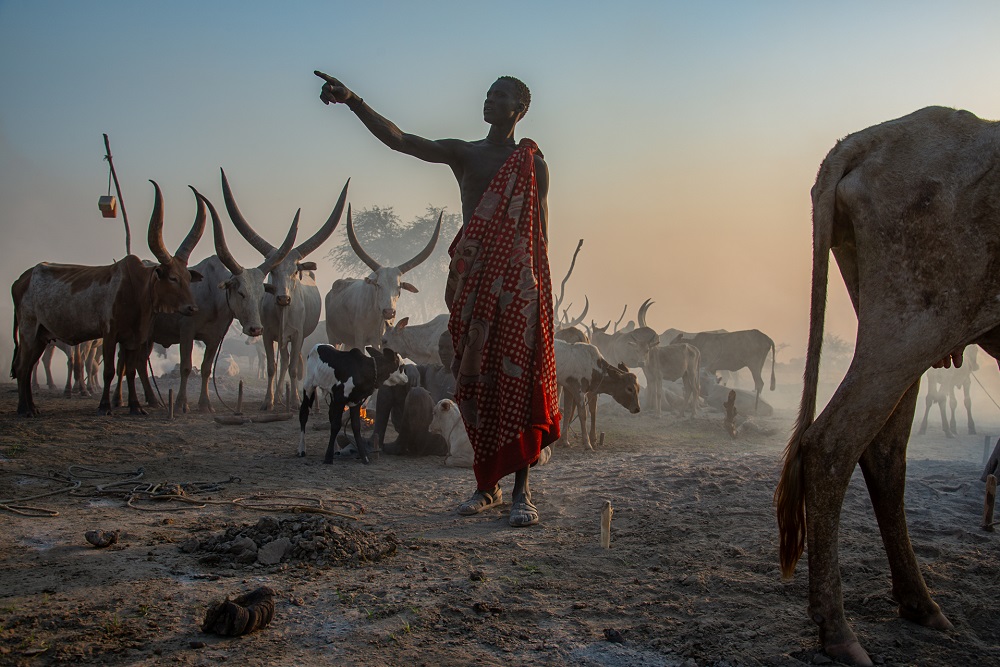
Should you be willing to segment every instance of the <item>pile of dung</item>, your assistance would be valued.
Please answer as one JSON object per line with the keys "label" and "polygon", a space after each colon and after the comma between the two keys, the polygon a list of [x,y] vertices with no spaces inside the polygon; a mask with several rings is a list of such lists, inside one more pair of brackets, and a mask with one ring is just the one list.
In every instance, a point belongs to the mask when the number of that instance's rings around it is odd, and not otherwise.
{"label": "pile of dung", "polygon": [[398,541],[393,533],[380,534],[353,526],[342,520],[319,516],[286,518],[282,519],[272,516],[264,516],[257,523],[231,527],[224,531],[206,539],[193,539],[181,544],[181,550],[188,553],[205,553],[198,561],[206,565],[228,564],[234,567],[273,566],[284,564],[306,563],[318,566],[354,566],[381,560],[396,553]]}

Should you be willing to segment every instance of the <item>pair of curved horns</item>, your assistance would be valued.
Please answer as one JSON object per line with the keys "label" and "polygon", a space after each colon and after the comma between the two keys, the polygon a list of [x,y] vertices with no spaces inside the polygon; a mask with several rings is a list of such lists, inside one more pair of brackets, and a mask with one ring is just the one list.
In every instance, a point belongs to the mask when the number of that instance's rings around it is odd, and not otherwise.
{"label": "pair of curved horns", "polygon": [[[224,170],[220,170],[222,177],[223,194],[228,213],[234,225],[242,236],[259,252],[264,256],[269,258],[278,250],[262,237],[254,231],[240,211],[237,205]],[[328,239],[339,223],[344,209],[350,178],[348,180],[333,211],[322,227],[308,239],[294,249],[298,253],[299,259],[303,258],[314,251]],[[293,226],[297,225],[299,214],[297,212]]]}
{"label": "pair of curved horns", "polygon": [[[405,273],[413,269],[427,259],[433,251],[439,236],[442,224],[443,214],[442,210],[431,238],[425,248],[412,258],[397,267],[401,273]],[[348,206],[347,223],[347,235],[352,248],[356,254],[371,270],[377,272],[383,267],[376,261],[362,248],[354,230],[350,206]]]}
{"label": "pair of curved horns", "polygon": [[164,220],[164,208],[162,194],[159,186],[155,181],[150,180],[154,187],[154,205],[148,229],[147,242],[150,250],[159,262],[163,264],[168,264],[175,258],[186,266],[191,253],[203,234],[206,222],[206,212],[202,199],[196,196],[198,208],[193,226],[172,257],[164,243],[162,235]]}
{"label": "pair of curved horns", "polygon": [[[193,186],[189,186],[194,192],[199,201],[199,206],[207,205],[212,218],[216,253],[223,265],[234,275],[239,275],[244,271],[244,267],[237,261],[228,248],[220,218],[216,210],[209,200],[198,192]],[[258,268],[262,273],[267,274],[273,269],[287,256],[291,249],[297,234],[299,214],[297,213],[287,234],[285,239],[280,247],[265,257],[264,262],[260,264]]]}
{"label": "pair of curved horns", "polygon": [[568,323],[564,325],[563,324],[564,328],[568,328],[575,327],[583,323],[589,309],[589,297],[585,296],[585,305],[583,310],[579,317]]}

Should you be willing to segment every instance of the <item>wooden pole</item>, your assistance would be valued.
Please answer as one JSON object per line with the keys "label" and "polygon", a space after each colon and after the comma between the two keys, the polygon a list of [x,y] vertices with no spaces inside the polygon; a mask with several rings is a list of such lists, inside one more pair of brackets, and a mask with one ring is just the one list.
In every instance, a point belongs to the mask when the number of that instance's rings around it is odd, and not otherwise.
{"label": "wooden pole", "polygon": [[984,512],[982,528],[987,531],[994,532],[994,511],[996,499],[997,477],[991,474],[987,477],[986,492],[984,506]]}
{"label": "wooden pole", "polygon": [[168,419],[172,420],[174,417],[174,395],[172,387],[168,392]]}
{"label": "wooden pole", "polygon": [[984,455],[984,470],[981,476],[981,481],[988,482],[988,475],[1000,475],[1000,439],[998,439],[997,443],[992,453],[988,457]]}
{"label": "wooden pole", "polygon": [[131,256],[131,238],[130,227],[127,218],[127,214],[124,200],[115,168],[113,162],[108,135],[105,133],[103,136],[106,148],[106,159],[109,163],[112,176],[116,190],[125,228],[126,238],[126,253]]}
{"label": "wooden pole", "polygon": [[242,407],[244,391],[244,384],[243,380],[240,380],[238,388],[238,396],[236,410],[235,415],[242,415]]}
{"label": "wooden pole", "polygon": [[285,394],[285,407],[286,411],[291,411],[290,396],[291,396],[290,389],[290,383],[286,381]]}

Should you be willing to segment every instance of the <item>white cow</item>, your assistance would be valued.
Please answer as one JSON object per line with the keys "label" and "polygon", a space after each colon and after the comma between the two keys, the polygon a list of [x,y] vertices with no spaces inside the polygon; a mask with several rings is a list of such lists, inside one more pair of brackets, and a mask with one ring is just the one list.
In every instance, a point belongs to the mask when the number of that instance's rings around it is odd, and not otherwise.
{"label": "white cow", "polygon": [[350,207],[348,207],[347,222],[347,231],[349,242],[357,255],[373,272],[365,279],[337,279],[325,297],[327,338],[330,344],[353,348],[363,349],[367,346],[380,346],[387,324],[396,318],[396,305],[402,289],[414,293],[419,291],[415,286],[402,280],[403,275],[423,262],[432,254],[440,233],[443,211],[432,236],[426,247],[411,259],[395,267],[384,267],[368,255],[361,246],[354,231]]}
{"label": "white cow", "polygon": [[427,323],[416,325],[408,325],[409,317],[403,318],[393,326],[387,327],[382,337],[382,347],[388,346],[395,350],[404,357],[409,359],[418,364],[441,364],[439,346],[441,336],[448,330],[449,314],[440,314]]}
{"label": "white cow", "polygon": [[[268,387],[261,410],[272,410],[275,399],[275,373],[274,345],[277,344],[282,366],[288,369],[291,385],[293,405],[299,403],[298,383],[303,373],[301,354],[303,339],[313,332],[318,324],[321,306],[321,296],[311,273],[317,269],[315,262],[301,261],[328,239],[340,221],[346,200],[349,181],[345,185],[333,211],[324,225],[310,238],[291,250],[269,273],[270,288],[261,301],[262,337],[267,358]],[[237,206],[224,171],[222,180],[225,204],[235,227],[249,243],[266,257],[275,252],[275,248],[253,230]],[[294,216],[297,223],[300,211]]]}

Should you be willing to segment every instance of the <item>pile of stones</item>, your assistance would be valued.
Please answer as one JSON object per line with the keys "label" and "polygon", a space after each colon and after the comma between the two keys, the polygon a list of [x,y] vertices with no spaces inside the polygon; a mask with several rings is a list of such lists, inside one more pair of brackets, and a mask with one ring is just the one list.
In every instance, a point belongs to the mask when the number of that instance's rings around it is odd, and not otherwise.
{"label": "pile of stones", "polygon": [[352,526],[344,520],[318,515],[308,517],[280,518],[273,516],[263,516],[257,523],[231,527],[204,540],[191,539],[180,546],[185,553],[208,552],[198,560],[205,565],[230,564],[234,567],[245,566],[273,566],[285,563],[308,563],[318,566],[348,566],[379,561],[397,552],[398,540],[392,532],[380,534]]}

